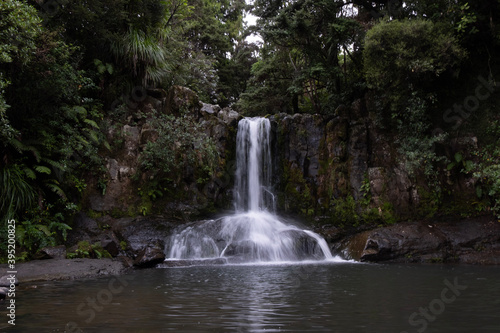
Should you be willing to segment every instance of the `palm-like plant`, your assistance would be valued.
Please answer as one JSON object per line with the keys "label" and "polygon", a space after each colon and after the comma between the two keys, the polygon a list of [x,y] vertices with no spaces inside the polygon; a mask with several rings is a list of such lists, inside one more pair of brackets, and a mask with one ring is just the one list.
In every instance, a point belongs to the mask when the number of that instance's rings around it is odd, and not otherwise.
{"label": "palm-like plant", "polygon": [[124,65],[133,71],[134,76],[141,80],[142,85],[150,83],[154,85],[160,82],[168,72],[167,52],[163,45],[163,33],[151,34],[147,34],[143,31],[134,27],[130,27],[128,32],[122,38],[111,44],[111,48],[112,52],[117,58]]}
{"label": "palm-like plant", "polygon": [[35,189],[27,180],[25,172],[17,164],[5,165],[0,170],[0,215],[4,217],[4,221],[13,218],[16,212],[17,211],[24,210],[32,207],[37,197],[37,193]]}

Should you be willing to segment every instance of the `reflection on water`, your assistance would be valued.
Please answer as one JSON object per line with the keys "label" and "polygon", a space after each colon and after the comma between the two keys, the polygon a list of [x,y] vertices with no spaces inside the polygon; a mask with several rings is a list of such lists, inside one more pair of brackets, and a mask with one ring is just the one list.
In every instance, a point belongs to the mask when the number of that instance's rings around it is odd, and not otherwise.
{"label": "reflection on water", "polygon": [[[235,265],[155,269],[138,271],[119,279],[112,277],[81,281],[42,283],[35,289],[25,289],[17,294],[16,332],[65,332],[77,331],[88,332],[403,332],[416,332],[424,327],[422,320],[426,320],[425,332],[500,332],[500,293],[499,268],[463,266],[412,266],[341,263],[320,264],[313,262],[309,264],[253,265]],[[455,278],[467,288],[441,311],[436,316],[430,311],[431,321],[418,314],[420,309],[438,304],[446,280],[453,282]],[[417,312],[412,323],[408,317]],[[7,327],[5,319],[0,327]]]}

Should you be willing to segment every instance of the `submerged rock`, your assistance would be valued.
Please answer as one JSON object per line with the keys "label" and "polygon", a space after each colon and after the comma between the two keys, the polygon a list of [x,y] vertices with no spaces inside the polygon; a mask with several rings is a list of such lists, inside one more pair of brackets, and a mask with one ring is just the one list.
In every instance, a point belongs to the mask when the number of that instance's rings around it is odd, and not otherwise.
{"label": "submerged rock", "polygon": [[227,264],[227,259],[225,258],[214,258],[212,259],[197,259],[199,260],[191,259],[168,260],[167,260],[157,266],[159,268],[177,267],[196,266],[201,266],[222,265]]}

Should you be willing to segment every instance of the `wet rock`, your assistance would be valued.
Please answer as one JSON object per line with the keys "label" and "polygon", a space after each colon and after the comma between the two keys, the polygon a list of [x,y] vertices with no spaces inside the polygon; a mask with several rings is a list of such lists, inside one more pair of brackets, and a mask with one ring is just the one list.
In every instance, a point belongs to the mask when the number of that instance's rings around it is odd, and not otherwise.
{"label": "wet rock", "polygon": [[492,217],[481,217],[467,220],[434,223],[430,222],[414,222],[402,223],[392,226],[380,228],[360,233],[334,245],[338,252],[343,252],[347,257],[363,261],[380,262],[384,261],[401,262],[453,262],[495,264],[500,263],[498,255],[500,251],[500,224]]}
{"label": "wet rock", "polygon": [[202,103],[202,107],[200,111],[203,116],[209,115],[213,115],[217,116],[218,113],[221,109],[219,105],[215,105],[204,103]]}
{"label": "wet rock", "polygon": [[134,261],[132,258],[125,256],[118,256],[116,259],[120,260],[123,263],[124,267],[128,268],[133,267]]}
{"label": "wet rock", "polygon": [[401,224],[391,227],[376,230],[369,233],[362,254],[361,252],[360,261],[384,261],[413,256],[418,253],[420,255],[433,255],[440,258],[446,256],[447,248],[447,239],[439,230],[425,223],[419,222]]}
{"label": "wet rock", "polygon": [[155,90],[157,91],[151,91],[151,90],[147,92],[148,94],[143,101],[141,106],[141,110],[143,114],[148,115],[155,111],[161,112],[162,111],[164,106],[164,102],[166,98],[165,93],[166,92],[160,89]]}
{"label": "wet rock", "polygon": [[0,287],[0,300],[4,300],[6,297],[8,293],[9,289],[5,287]]}
{"label": "wet rock", "polygon": [[280,240],[283,237],[287,237],[293,241],[293,249],[295,257],[299,260],[314,259],[324,259],[324,254],[319,245],[316,239],[311,236],[305,232],[301,230],[288,230],[280,233]]}
{"label": "wet rock", "polygon": [[165,255],[163,251],[163,244],[159,243],[151,246],[148,246],[141,251],[138,255],[134,262],[134,266],[142,268],[153,267],[160,263],[162,263],[165,259]]}
{"label": "wet rock", "polygon": [[332,254],[337,255],[344,259],[349,260],[361,261],[361,256],[366,245],[367,239],[369,232],[362,232],[360,233],[346,238],[338,242],[333,243],[331,248]]}
{"label": "wet rock", "polygon": [[141,129],[140,137],[140,141],[141,145],[145,145],[149,142],[154,142],[158,139],[159,135],[158,131],[153,128],[149,124],[145,124]]}
{"label": "wet rock", "polygon": [[13,282],[16,287],[19,283],[16,275],[13,280],[10,275],[5,275],[1,277],[0,278],[0,287],[4,287],[9,288]]}
{"label": "wet rock", "polygon": [[166,221],[162,218],[146,217],[138,217],[136,218],[124,218],[118,219],[113,223],[112,228],[116,235],[127,244],[127,251],[132,257],[136,257],[139,253],[152,244],[160,244],[170,235],[175,225],[170,222]]}
{"label": "wet rock", "polygon": [[94,219],[89,218],[85,213],[79,212],[74,217],[72,226],[72,230],[68,231],[67,241],[67,245],[71,246],[83,240],[89,240],[94,239],[99,236],[102,232],[97,223]]}
{"label": "wet rock", "polygon": [[35,255],[35,259],[41,260],[42,259],[65,259],[66,257],[66,252],[67,254],[66,248],[63,244],[59,246],[51,247],[47,247],[43,248],[36,253]]}
{"label": "wet rock", "polygon": [[140,141],[140,131],[139,127],[135,126],[124,125],[122,129],[124,135],[125,141],[125,147],[127,156],[132,158],[136,158],[138,154],[138,150]]}
{"label": "wet rock", "polygon": [[108,230],[108,231],[104,233],[101,237],[100,243],[103,248],[104,249],[109,252],[110,255],[114,257],[118,256],[121,250],[119,238],[114,234],[114,232]]}
{"label": "wet rock", "polygon": [[157,266],[159,268],[177,267],[196,266],[203,266],[220,265],[224,265],[228,262],[226,258],[209,258],[207,259],[189,259],[171,260],[167,260]]}
{"label": "wet rock", "polygon": [[[123,274],[127,269],[120,260],[103,258],[99,259],[80,259],[59,259],[35,260],[24,263],[20,263],[16,264],[17,272],[17,277],[21,283],[37,281],[58,280],[65,280],[94,277],[97,276],[116,275]],[[3,265],[0,265],[0,269],[4,269]]]}
{"label": "wet rock", "polygon": [[229,108],[225,108],[218,112],[218,117],[223,120],[223,122],[230,126],[235,127],[237,127],[238,122],[242,117],[239,113]]}
{"label": "wet rock", "polygon": [[350,138],[348,148],[350,158],[349,169],[351,191],[355,200],[359,200],[362,196],[360,191],[365,175],[368,170],[368,134],[366,125],[363,123],[362,123],[351,126],[350,132]]}

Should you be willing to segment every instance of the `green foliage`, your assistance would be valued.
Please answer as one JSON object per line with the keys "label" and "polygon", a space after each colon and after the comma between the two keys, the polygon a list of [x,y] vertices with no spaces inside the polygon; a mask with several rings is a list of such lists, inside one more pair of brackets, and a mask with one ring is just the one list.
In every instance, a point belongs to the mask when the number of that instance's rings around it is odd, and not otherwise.
{"label": "green foliage", "polygon": [[284,188],[284,192],[285,208],[293,212],[300,213],[311,216],[313,205],[310,188],[303,176],[302,171],[296,166],[285,163],[284,166],[284,170],[282,178],[282,185]]}
{"label": "green foliage", "polygon": [[[187,85],[192,89],[194,83],[202,92],[201,97],[208,97],[210,101],[224,107],[234,103],[245,88],[246,80],[249,75],[250,66],[253,61],[252,56],[253,49],[240,39],[243,28],[243,11],[246,5],[244,0],[224,0],[220,1],[208,0],[187,0],[191,10],[186,19],[186,30],[182,37],[188,41],[187,48],[188,56],[182,60],[191,59],[195,60],[193,66],[199,64],[203,66],[194,67],[190,66],[187,73],[191,83]],[[213,71],[206,67],[211,63]],[[203,83],[208,84],[208,87],[201,87]]]}
{"label": "green foliage", "polygon": [[12,0],[5,0],[0,3],[0,63],[10,63],[15,61],[25,65],[31,59],[36,48],[35,40],[41,31],[40,27],[41,19],[38,17],[36,9],[22,1]]}
{"label": "green foliage", "polygon": [[393,224],[397,222],[397,218],[394,212],[393,206],[388,202],[384,202],[381,206],[372,208],[367,208],[362,211],[361,215],[361,219],[364,224],[371,225],[389,225]]}
{"label": "green foliage", "polygon": [[479,198],[486,196],[491,200],[490,208],[497,216],[500,220],[500,120],[493,120],[488,130],[489,134],[496,138],[496,141],[488,145],[481,151],[475,153],[479,158],[478,162],[474,163],[470,169],[463,170],[468,173],[472,173],[477,182],[476,187],[476,192]]}
{"label": "green foliage", "polygon": [[417,213],[419,217],[424,218],[431,218],[435,216],[439,210],[441,206],[442,202],[442,192],[440,188],[439,191],[435,191],[431,186],[430,190],[426,190],[425,188],[419,187],[417,188],[420,198],[420,204]]}
{"label": "green foliage", "polygon": [[0,147],[0,180],[2,184],[0,210],[1,217],[16,218],[18,243],[29,257],[43,246],[54,245],[64,241],[69,226],[63,222],[74,213],[78,205],[67,198],[78,201],[77,193],[83,192],[85,183],[83,178],[92,172],[98,173],[102,162],[96,153],[104,138],[99,125],[102,115],[100,102],[91,97],[98,89],[87,73],[79,68],[80,50],[64,41],[64,30],[57,29],[51,30],[51,24],[42,25],[36,10],[25,2],[8,0],[0,3],[0,132],[2,143]]}
{"label": "green foliage", "polygon": [[471,172],[474,167],[474,162],[470,160],[466,160],[464,159],[462,154],[458,152],[454,154],[454,161],[448,164],[447,168],[448,172],[456,167],[460,167],[462,172],[467,173]]}
{"label": "green foliage", "polygon": [[293,72],[293,68],[289,62],[286,52],[276,52],[264,46],[260,51],[260,59],[251,66],[251,77],[249,78],[247,88],[236,105],[238,109],[248,115],[258,115],[262,116],[269,113],[286,112],[293,112],[292,100],[294,95],[290,88],[291,81],[290,72]]}
{"label": "green foliage", "polygon": [[356,202],[353,197],[350,195],[345,198],[340,198],[334,199],[332,203],[333,207],[332,213],[332,217],[335,223],[343,227],[347,226],[351,226],[358,227],[361,221],[360,217],[357,212]]}
{"label": "green foliage", "polygon": [[77,249],[73,252],[67,253],[67,259],[82,258],[92,258],[97,259],[106,258],[110,258],[112,257],[107,250],[103,249],[99,242],[91,244],[87,241],[79,241]]}
{"label": "green foliage", "polygon": [[33,55],[36,48],[35,41],[41,31],[39,25],[41,21],[34,8],[21,1],[13,0],[8,0],[0,2],[0,103],[0,141],[4,145],[10,142],[16,134],[16,130],[11,125],[6,113],[9,106],[5,98],[5,90],[11,82],[10,77],[13,70],[12,66],[7,66],[4,64],[15,63],[21,65],[29,62]]}
{"label": "green foliage", "polygon": [[166,60],[167,58],[167,50],[162,46],[163,31],[159,31],[157,35],[153,34],[147,34],[143,31],[132,27],[124,34],[123,38],[110,45],[112,51],[126,69],[131,71],[140,81],[141,85],[146,85],[150,83],[154,85],[162,81],[168,71]]}
{"label": "green foliage", "polygon": [[67,235],[67,231],[72,229],[64,221],[64,216],[60,213],[53,214],[51,211],[54,206],[49,204],[44,209],[39,206],[36,207],[27,211],[24,218],[16,226],[16,235],[17,241],[20,247],[26,249],[28,253],[34,254],[40,249],[47,246],[54,246],[66,240]]}
{"label": "green foliage", "polygon": [[395,119],[399,136],[397,140],[399,152],[406,169],[410,176],[415,177],[420,171],[426,176],[431,186],[435,186],[437,191],[439,191],[437,163],[447,160],[442,156],[438,156],[434,148],[435,144],[443,140],[445,136],[443,135],[434,136],[429,133],[430,123],[427,114],[427,102],[418,97],[416,93],[413,94],[404,113],[397,114],[393,114],[393,118]]}
{"label": "green foliage", "polygon": [[435,80],[446,71],[455,69],[465,56],[465,52],[459,45],[456,39],[445,25],[422,19],[383,21],[377,24],[367,32],[363,54],[365,76],[370,86],[385,92],[390,101],[392,111],[397,111],[414,92],[427,93]]}
{"label": "green foliage", "polygon": [[9,219],[14,218],[17,212],[29,209],[33,206],[37,197],[36,191],[32,184],[30,183],[26,171],[20,166],[15,164],[13,165],[4,166],[0,168],[0,214],[2,221],[6,221]]}
{"label": "green foliage", "polygon": [[[259,30],[267,42],[262,53],[259,66],[253,69],[253,77],[244,98],[260,101],[262,97],[272,97],[270,101],[275,102],[277,96],[283,96],[284,101],[277,105],[280,109],[276,110],[276,105],[269,104],[263,109],[267,112],[287,111],[291,107],[294,112],[302,111],[318,113],[333,113],[336,104],[343,101],[347,95],[352,93],[361,73],[360,46],[363,35],[361,27],[353,17],[345,17],[341,3],[324,0],[324,1],[301,0],[288,3],[280,3],[261,1],[255,1],[254,13],[262,17],[259,21]],[[252,103],[244,101],[242,108],[246,107]]]}
{"label": "green foliage", "polygon": [[463,34],[467,32],[468,30],[469,34],[474,34],[478,32],[478,30],[473,24],[477,22],[477,17],[475,13],[471,13],[470,11],[470,7],[469,3],[466,3],[460,6],[460,8],[461,12],[464,13],[460,20],[457,24],[455,28],[459,34]]}
{"label": "green foliage", "polygon": [[370,204],[371,200],[371,190],[369,178],[367,173],[365,173],[360,189],[360,193],[362,194],[362,199],[360,199],[360,202],[362,206],[367,206]]}
{"label": "green foliage", "polygon": [[202,125],[189,115],[185,115],[180,117],[176,117],[169,115],[158,115],[156,112],[149,121],[151,127],[158,131],[158,139],[155,141],[149,141],[146,145],[140,159],[141,167],[146,171],[151,171],[155,173],[172,174],[179,176],[186,175],[186,170],[191,170],[196,178],[202,177],[211,176],[218,163],[215,144],[211,138],[203,131]]}

